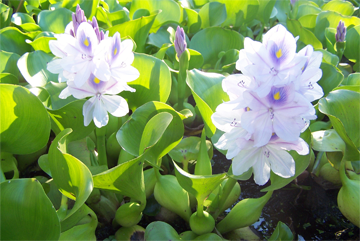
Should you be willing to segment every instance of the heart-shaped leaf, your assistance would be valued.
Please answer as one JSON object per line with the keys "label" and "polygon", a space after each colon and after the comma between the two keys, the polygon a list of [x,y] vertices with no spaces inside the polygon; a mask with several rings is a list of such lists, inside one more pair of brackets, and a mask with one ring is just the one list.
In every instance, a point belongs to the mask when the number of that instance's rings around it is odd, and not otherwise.
{"label": "heart-shaped leaf", "polygon": [[15,53],[19,55],[23,55],[24,53],[32,51],[31,50],[31,46],[25,42],[26,39],[30,39],[30,37],[29,37],[16,28],[12,27],[7,27],[0,30],[0,50],[2,50]]}
{"label": "heart-shaped leaf", "polygon": [[42,10],[38,16],[38,23],[42,30],[44,31],[48,31],[56,33],[64,33],[65,29],[65,28],[70,21],[72,21],[72,13],[73,12],[68,9],[64,8],[57,8],[57,9],[50,11],[52,10]]}
{"label": "heart-shaped leaf", "polygon": [[205,29],[206,28],[214,26],[219,26],[226,20],[227,16],[226,8],[225,4],[224,4],[217,2],[211,2],[206,4],[201,8],[199,12],[199,16],[201,17],[201,28]]}

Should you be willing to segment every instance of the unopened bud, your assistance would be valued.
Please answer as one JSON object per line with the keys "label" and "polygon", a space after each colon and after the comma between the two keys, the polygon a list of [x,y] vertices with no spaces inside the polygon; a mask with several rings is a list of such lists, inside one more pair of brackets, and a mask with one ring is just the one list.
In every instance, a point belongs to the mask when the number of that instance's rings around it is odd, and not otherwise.
{"label": "unopened bud", "polygon": [[335,36],[336,40],[336,42],[344,42],[345,40],[346,32],[346,28],[343,21],[340,20],[338,25],[337,27],[337,31]]}
{"label": "unopened bud", "polygon": [[180,59],[181,54],[184,52],[187,46],[185,34],[183,28],[180,28],[178,25],[175,35],[175,39],[174,43],[176,52],[179,59]]}
{"label": "unopened bud", "polygon": [[72,14],[73,25],[74,29],[73,34],[74,32],[74,36],[77,31],[77,29],[82,22],[86,22],[87,21],[83,10],[81,9],[79,5],[77,5],[76,10],[76,12]]}

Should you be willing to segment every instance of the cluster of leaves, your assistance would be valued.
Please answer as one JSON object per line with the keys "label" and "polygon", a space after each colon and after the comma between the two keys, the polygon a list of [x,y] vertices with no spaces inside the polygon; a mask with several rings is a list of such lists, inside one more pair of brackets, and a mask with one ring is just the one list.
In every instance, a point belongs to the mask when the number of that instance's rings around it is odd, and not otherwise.
{"label": "cluster of leaves", "polygon": [[[357,2],[334,0],[297,1],[292,6],[289,0],[244,0],[238,1],[216,0],[119,0],[8,0],[0,4],[0,83],[1,205],[1,235],[4,239],[51,240],[64,239],[95,240],[95,230],[99,222],[109,223],[115,217],[123,227],[121,214],[117,214],[123,197],[140,206],[131,212],[122,207],[122,212],[134,216],[141,214],[157,185],[165,190],[171,182],[161,181],[160,169],[175,172],[177,186],[194,200],[203,205],[216,220],[221,210],[238,199],[226,205],[227,197],[235,187],[236,181],[250,178],[251,171],[240,177],[227,173],[213,176],[211,171],[212,145],[205,135],[215,143],[222,133],[212,123],[211,116],[219,104],[229,99],[221,87],[222,79],[235,71],[235,65],[245,36],[260,40],[264,31],[280,22],[295,36],[299,36],[298,49],[310,44],[323,53],[321,85],[326,95],[317,104],[318,118],[301,137],[316,151],[326,152],[326,157],[338,170],[341,160],[352,161],[351,167],[356,174],[360,171],[359,158],[359,109],[360,73],[353,73],[360,70],[360,20]],[[98,141],[93,123],[85,128],[82,112],[84,101],[70,97],[64,100],[57,97],[67,84],[57,82],[57,76],[49,72],[45,66],[54,58],[49,48],[49,41],[55,39],[54,34],[63,33],[78,3],[84,11],[87,18],[96,17],[101,28],[112,34],[119,32],[122,38],[131,38],[136,44],[134,66],[140,73],[140,78],[128,84],[137,91],[119,94],[128,101],[132,114],[121,118],[111,117],[105,131],[108,166],[97,164]],[[187,74],[185,97],[189,99],[188,111],[177,112],[179,65],[174,46],[175,30],[178,25],[185,29],[190,56]],[[296,162],[296,175],[287,179],[271,174],[271,184],[262,190],[269,192],[284,187],[310,166],[318,167],[311,155],[301,156],[291,152]],[[270,195],[265,199],[257,200],[257,205],[242,204],[240,220],[235,228],[245,227],[256,221]],[[164,223],[153,223],[147,230],[147,239],[186,239]],[[340,20],[344,21],[347,30],[345,50],[339,60],[335,36],[336,28]],[[196,163],[194,176],[185,172],[170,160],[185,167],[189,161]],[[38,166],[48,175],[31,178],[30,171],[37,170]],[[158,191],[157,202],[165,199],[166,193]],[[199,134],[204,125],[203,138],[185,136]],[[288,235],[288,230],[280,224],[280,228]],[[208,235],[199,239],[215,238]],[[140,221],[135,218],[132,227]],[[191,212],[183,217],[189,219]]]}

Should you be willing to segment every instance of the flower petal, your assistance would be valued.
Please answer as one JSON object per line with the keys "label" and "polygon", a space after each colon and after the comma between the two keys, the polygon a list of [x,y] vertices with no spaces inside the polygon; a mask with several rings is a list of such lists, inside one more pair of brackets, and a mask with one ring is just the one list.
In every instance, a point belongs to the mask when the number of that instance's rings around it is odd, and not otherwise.
{"label": "flower petal", "polygon": [[116,95],[109,96],[107,95],[102,95],[102,99],[104,106],[103,106],[108,112],[114,116],[119,117],[125,116],[129,111],[128,105],[126,101],[123,97]]}
{"label": "flower petal", "polygon": [[91,98],[84,103],[83,110],[84,121],[84,125],[87,126],[89,125],[93,118],[93,114],[94,110],[96,97],[92,97],[94,98]]}
{"label": "flower petal", "polygon": [[252,148],[248,149],[245,149],[240,151],[238,155],[236,155],[233,159],[232,166],[232,170],[234,175],[240,175],[247,171],[251,167],[253,166],[256,161],[256,159],[254,158],[257,153],[259,148]]}
{"label": "flower petal", "polygon": [[271,145],[268,145],[267,148],[269,152],[268,162],[269,161],[270,162],[271,170],[276,174],[284,178],[288,178],[295,175],[295,162],[293,158],[287,151],[279,149],[272,148]]}
{"label": "flower petal", "polygon": [[109,120],[109,116],[108,116],[106,108],[102,100],[102,97],[95,97],[95,107],[93,113],[93,118],[95,125],[99,128],[106,126]]}
{"label": "flower petal", "polygon": [[258,152],[254,155],[254,160],[256,160],[253,166],[253,170],[255,183],[259,185],[263,185],[267,183],[270,177],[270,165],[266,156],[263,152],[265,148],[258,148]]}

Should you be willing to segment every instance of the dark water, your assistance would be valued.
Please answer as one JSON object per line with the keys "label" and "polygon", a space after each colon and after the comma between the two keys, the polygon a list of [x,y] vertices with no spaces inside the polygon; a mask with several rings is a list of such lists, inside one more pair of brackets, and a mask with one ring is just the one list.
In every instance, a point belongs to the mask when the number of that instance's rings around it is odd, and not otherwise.
{"label": "dark water", "polygon": [[[275,229],[278,221],[285,223],[293,232],[295,240],[359,240],[359,228],[348,221],[341,213],[337,206],[337,199],[338,189],[329,190],[325,190],[315,182],[310,175],[306,175],[296,186],[294,182],[281,189],[274,191],[273,195],[265,206],[259,220],[252,225],[253,230],[256,230],[263,240],[269,238]],[[241,194],[239,200],[247,198],[255,198],[260,197],[265,194],[259,191],[267,186],[259,186],[255,184],[252,177],[246,181],[239,181],[241,188]],[[220,173],[227,170],[231,163],[220,153],[214,151],[214,164],[213,168],[214,172]],[[310,188],[310,190],[301,189],[302,186]]]}

